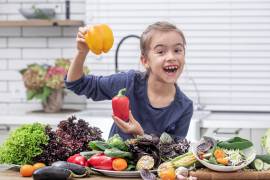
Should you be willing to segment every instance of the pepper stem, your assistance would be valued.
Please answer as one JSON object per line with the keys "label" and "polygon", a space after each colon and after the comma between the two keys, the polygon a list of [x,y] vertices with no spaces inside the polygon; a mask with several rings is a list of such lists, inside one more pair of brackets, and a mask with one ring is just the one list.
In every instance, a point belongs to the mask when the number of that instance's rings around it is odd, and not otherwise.
{"label": "pepper stem", "polygon": [[126,92],[126,88],[122,88],[124,89],[120,89],[117,96],[124,96],[125,92]]}

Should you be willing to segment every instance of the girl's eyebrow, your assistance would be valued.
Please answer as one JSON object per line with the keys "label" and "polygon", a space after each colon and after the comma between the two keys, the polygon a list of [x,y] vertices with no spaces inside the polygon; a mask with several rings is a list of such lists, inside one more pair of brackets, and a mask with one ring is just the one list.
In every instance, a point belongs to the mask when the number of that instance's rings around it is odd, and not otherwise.
{"label": "girl's eyebrow", "polygon": [[[153,50],[154,49],[161,47],[164,47],[166,45],[161,44],[156,44],[158,45],[154,46]],[[173,46],[179,46],[183,47],[185,46],[181,43],[178,43]]]}

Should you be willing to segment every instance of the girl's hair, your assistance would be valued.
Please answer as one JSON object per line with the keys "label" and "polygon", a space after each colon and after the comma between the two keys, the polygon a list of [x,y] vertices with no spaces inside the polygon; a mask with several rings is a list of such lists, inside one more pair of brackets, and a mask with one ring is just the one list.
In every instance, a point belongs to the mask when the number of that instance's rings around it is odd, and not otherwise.
{"label": "girl's hair", "polygon": [[152,39],[154,31],[158,31],[165,32],[174,31],[178,33],[182,37],[183,41],[184,48],[185,48],[186,42],[183,32],[174,25],[168,22],[163,21],[161,22],[157,22],[153,24],[148,26],[146,29],[142,34],[140,40],[140,46],[141,54],[146,56],[149,50],[150,43]]}

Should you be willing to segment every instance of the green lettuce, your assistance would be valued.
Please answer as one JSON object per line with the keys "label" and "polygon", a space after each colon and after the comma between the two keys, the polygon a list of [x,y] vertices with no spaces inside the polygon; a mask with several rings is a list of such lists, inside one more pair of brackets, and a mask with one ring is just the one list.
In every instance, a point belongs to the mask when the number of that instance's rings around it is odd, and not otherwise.
{"label": "green lettuce", "polygon": [[45,131],[45,125],[43,125],[39,123],[34,123],[32,124],[27,124],[22,126],[18,128],[10,134],[9,138],[0,146],[0,164],[16,164],[20,165],[29,163],[33,163],[33,158],[38,155],[42,153],[42,150],[41,145],[49,143],[48,142],[49,138],[46,134]]}

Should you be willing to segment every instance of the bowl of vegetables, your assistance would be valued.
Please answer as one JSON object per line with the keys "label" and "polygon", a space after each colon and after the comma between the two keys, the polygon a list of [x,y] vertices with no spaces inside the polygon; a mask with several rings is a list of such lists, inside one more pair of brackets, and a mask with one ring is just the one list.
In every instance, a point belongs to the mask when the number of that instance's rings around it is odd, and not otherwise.
{"label": "bowl of vegetables", "polygon": [[245,139],[239,138],[241,137],[236,137],[223,141],[216,140],[210,137],[204,137],[201,141],[192,144],[191,148],[194,155],[199,162],[208,168],[212,170],[224,172],[236,171],[241,169],[247,166],[254,160],[256,156],[256,152],[252,142]]}

